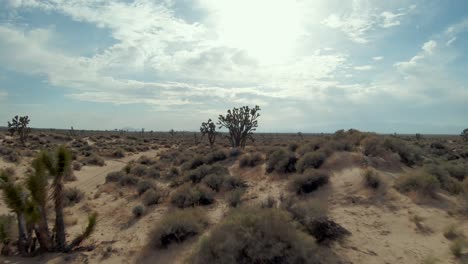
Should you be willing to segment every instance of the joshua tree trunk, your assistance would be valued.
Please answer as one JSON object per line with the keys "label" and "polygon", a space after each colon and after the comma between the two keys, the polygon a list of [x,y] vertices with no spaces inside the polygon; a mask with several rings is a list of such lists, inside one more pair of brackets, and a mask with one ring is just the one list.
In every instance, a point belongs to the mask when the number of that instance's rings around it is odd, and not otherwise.
{"label": "joshua tree trunk", "polygon": [[26,234],[26,224],[24,216],[24,214],[20,212],[17,212],[18,228],[19,235],[18,242],[18,250],[22,256],[26,256],[27,254],[28,240]]}
{"label": "joshua tree trunk", "polygon": [[40,207],[39,209],[41,214],[41,219],[36,228],[35,228],[37,231],[36,236],[38,237],[38,241],[40,245],[42,251],[50,251],[52,242],[51,239],[50,234],[48,229],[47,216],[45,208]]}
{"label": "joshua tree trunk", "polygon": [[55,212],[56,216],[55,223],[55,237],[56,249],[59,251],[64,251],[65,249],[65,230],[63,214],[63,185],[60,181],[60,183],[56,184],[54,192],[55,200]]}

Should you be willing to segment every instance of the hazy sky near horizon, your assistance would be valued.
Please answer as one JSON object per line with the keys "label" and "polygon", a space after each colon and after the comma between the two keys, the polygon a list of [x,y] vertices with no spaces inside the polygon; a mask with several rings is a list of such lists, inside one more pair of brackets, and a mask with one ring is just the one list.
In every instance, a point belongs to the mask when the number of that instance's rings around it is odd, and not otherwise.
{"label": "hazy sky near horizon", "polygon": [[0,0],[0,121],[4,125],[15,114],[30,115],[33,127],[46,127],[86,129],[144,128],[148,130],[197,130],[201,122],[225,113],[227,109],[236,106],[257,104],[262,108],[259,132],[331,132],[341,128],[393,133],[458,133],[468,125],[468,0],[397,0],[393,1],[337,0],[134,0]]}

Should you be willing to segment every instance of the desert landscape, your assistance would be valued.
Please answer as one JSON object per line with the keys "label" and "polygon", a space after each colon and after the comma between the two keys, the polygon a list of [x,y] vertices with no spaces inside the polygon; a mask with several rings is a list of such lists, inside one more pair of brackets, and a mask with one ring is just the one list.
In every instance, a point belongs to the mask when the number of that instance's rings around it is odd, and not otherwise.
{"label": "desert landscape", "polygon": [[[2,263],[316,263],[466,263],[468,259],[468,225],[466,219],[468,211],[468,156],[467,129],[460,135],[382,135],[353,129],[336,131],[332,134],[275,134],[255,133],[261,108],[248,106],[234,109],[219,117],[218,124],[227,128],[230,133],[220,133],[216,124],[210,120],[201,124],[200,132],[162,132],[90,131],[29,129],[27,117],[15,117],[2,132],[0,142],[3,199],[0,204]],[[57,243],[57,198],[62,208],[65,245]],[[49,243],[42,243],[40,233],[43,222],[48,223],[46,239]],[[25,245],[21,249],[20,232],[24,232]],[[42,189],[43,205],[38,198],[37,189]],[[19,231],[18,219],[22,219],[24,231]],[[46,213],[43,218],[34,216],[36,211]],[[30,184],[35,180],[44,184]]]}
{"label": "desert landscape", "polygon": [[468,0],[136,0],[0,0],[0,264],[78,263],[93,264],[468,264]]}

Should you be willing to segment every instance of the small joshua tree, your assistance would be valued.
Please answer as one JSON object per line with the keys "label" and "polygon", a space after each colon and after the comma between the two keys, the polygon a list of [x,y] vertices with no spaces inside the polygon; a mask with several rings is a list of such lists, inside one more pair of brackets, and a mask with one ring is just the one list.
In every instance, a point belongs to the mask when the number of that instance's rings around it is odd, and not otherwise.
{"label": "small joshua tree", "polygon": [[233,108],[232,110],[228,110],[226,116],[220,115],[218,122],[219,128],[225,127],[229,130],[229,134],[228,138],[233,148],[234,147],[240,147],[244,148],[246,143],[247,139],[254,140],[252,136],[258,125],[258,121],[257,120],[260,115],[258,112],[261,110],[259,106],[255,106],[254,108],[249,108],[248,106],[244,106],[239,108]]}
{"label": "small joshua tree", "polygon": [[461,134],[461,137],[466,141],[468,141],[468,128],[467,128],[463,130]]}
{"label": "small joshua tree", "polygon": [[28,135],[30,131],[30,128],[28,127],[30,120],[28,116],[16,116],[12,119],[12,123],[8,121],[8,130],[12,136],[16,133],[18,133],[21,142],[24,144]]}
{"label": "small joshua tree", "polygon": [[216,131],[216,127],[215,123],[213,123],[211,119],[207,119],[209,120],[207,122],[203,122],[200,128],[200,132],[202,133],[202,137],[204,137],[206,135],[208,136],[208,140],[211,147],[214,145],[217,133]]}

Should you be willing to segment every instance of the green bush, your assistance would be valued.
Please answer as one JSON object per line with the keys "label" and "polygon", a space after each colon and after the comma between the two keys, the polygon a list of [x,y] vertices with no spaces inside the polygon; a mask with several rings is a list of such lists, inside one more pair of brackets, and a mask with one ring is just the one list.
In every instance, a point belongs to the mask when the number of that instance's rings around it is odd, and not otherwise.
{"label": "green bush", "polygon": [[151,165],[146,171],[145,177],[146,176],[152,179],[159,179],[161,175],[160,174],[160,167],[157,165]]}
{"label": "green bush", "polygon": [[147,166],[139,164],[136,165],[130,168],[130,174],[131,174],[138,177],[142,177],[146,174],[147,170]]}
{"label": "green bush", "polygon": [[203,157],[199,156],[196,156],[191,160],[187,162],[183,165],[183,168],[186,170],[192,170],[197,168],[203,165],[204,164],[204,160]]}
{"label": "green bush", "polygon": [[161,221],[157,225],[150,234],[150,249],[156,249],[165,248],[172,243],[180,243],[191,237],[198,235],[207,227],[208,221],[205,215],[203,215],[201,211],[194,209],[186,209],[184,210],[179,210],[165,215]]}
{"label": "green bush", "polygon": [[133,186],[137,184],[139,180],[137,177],[130,175],[123,175],[123,177],[119,180],[119,184],[122,186]]}
{"label": "green bush", "polygon": [[171,203],[176,206],[180,208],[192,207],[200,205],[208,205],[213,203],[214,199],[212,191],[206,187],[202,186],[198,186],[183,185],[173,193],[171,197]]}
{"label": "green bush", "polygon": [[137,191],[138,195],[141,195],[147,191],[147,190],[155,188],[154,187],[154,186],[151,182],[144,180],[138,182],[136,188],[137,186]]}
{"label": "green bush", "polygon": [[293,172],[295,171],[295,167],[297,160],[294,153],[288,152],[286,150],[282,149],[278,149],[268,155],[267,160],[266,169],[267,173],[270,173],[274,171],[280,173],[288,173]]}
{"label": "green bush", "polygon": [[301,173],[310,168],[319,168],[325,161],[326,157],[327,157],[325,153],[321,151],[316,151],[314,152],[309,152],[307,153],[298,160],[296,164],[296,171],[300,172]]}
{"label": "green bush", "polygon": [[229,174],[228,170],[224,167],[219,165],[207,165],[205,164],[193,170],[187,172],[185,178],[186,181],[190,181],[193,183],[198,183],[202,181],[204,177],[211,174],[223,176]]}
{"label": "green bush", "polygon": [[308,193],[312,192],[316,190],[320,187],[327,184],[329,180],[329,176],[326,172],[322,171],[314,170],[307,170],[304,174],[296,175],[290,179],[289,187],[291,191],[292,191],[299,195]]}
{"label": "green bush", "polygon": [[63,202],[63,206],[65,207],[72,206],[78,203],[83,199],[84,195],[84,194],[82,191],[75,187],[71,187],[73,188],[67,188],[64,190],[63,197],[64,198]]}
{"label": "green bush", "polygon": [[313,239],[297,229],[294,223],[286,212],[275,209],[236,209],[218,224],[210,234],[210,235],[202,240],[199,247],[190,261],[194,263],[219,263],[232,264],[237,263],[241,264],[254,263],[318,263],[323,262],[317,255],[317,249]]}
{"label": "green bush", "polygon": [[154,205],[159,203],[162,197],[162,196],[159,192],[154,189],[150,189],[143,193],[142,198],[143,203],[145,206],[149,206]]}
{"label": "green bush", "polygon": [[248,154],[244,155],[239,161],[239,165],[241,168],[246,167],[254,167],[262,163],[262,157],[260,153],[256,152],[257,153]]}
{"label": "green bush", "polygon": [[125,176],[126,176],[125,172],[121,171],[114,171],[116,172],[111,172],[107,174],[106,179],[106,183],[111,182],[118,182]]}
{"label": "green bush", "polygon": [[441,189],[442,189],[452,194],[458,194],[462,192],[463,190],[461,182],[454,178],[450,176],[449,172],[443,167],[439,165],[434,164],[430,164],[425,166],[424,165],[424,170],[428,173],[436,177],[440,184]]}
{"label": "green bush", "polygon": [[237,189],[227,194],[226,201],[229,205],[231,207],[237,207],[241,204],[242,200],[242,195],[244,194],[245,190],[246,189]]}
{"label": "green bush", "polygon": [[137,218],[141,217],[144,213],[145,211],[145,207],[142,205],[136,205],[132,210],[133,215]]}
{"label": "green bush", "polygon": [[437,192],[440,188],[440,184],[436,177],[426,172],[422,171],[418,171],[413,173],[408,173],[399,177],[396,182],[395,186],[399,191],[404,192],[410,192],[412,191],[417,192],[425,196],[435,197]]}
{"label": "green bush", "polygon": [[378,189],[383,186],[383,181],[381,177],[375,169],[369,168],[370,169],[366,169],[363,173],[363,177],[365,186],[372,189]]}
{"label": "green bush", "polygon": [[227,159],[227,157],[226,153],[222,150],[216,150],[216,151],[209,153],[205,158],[205,162],[206,164],[210,164]]}

